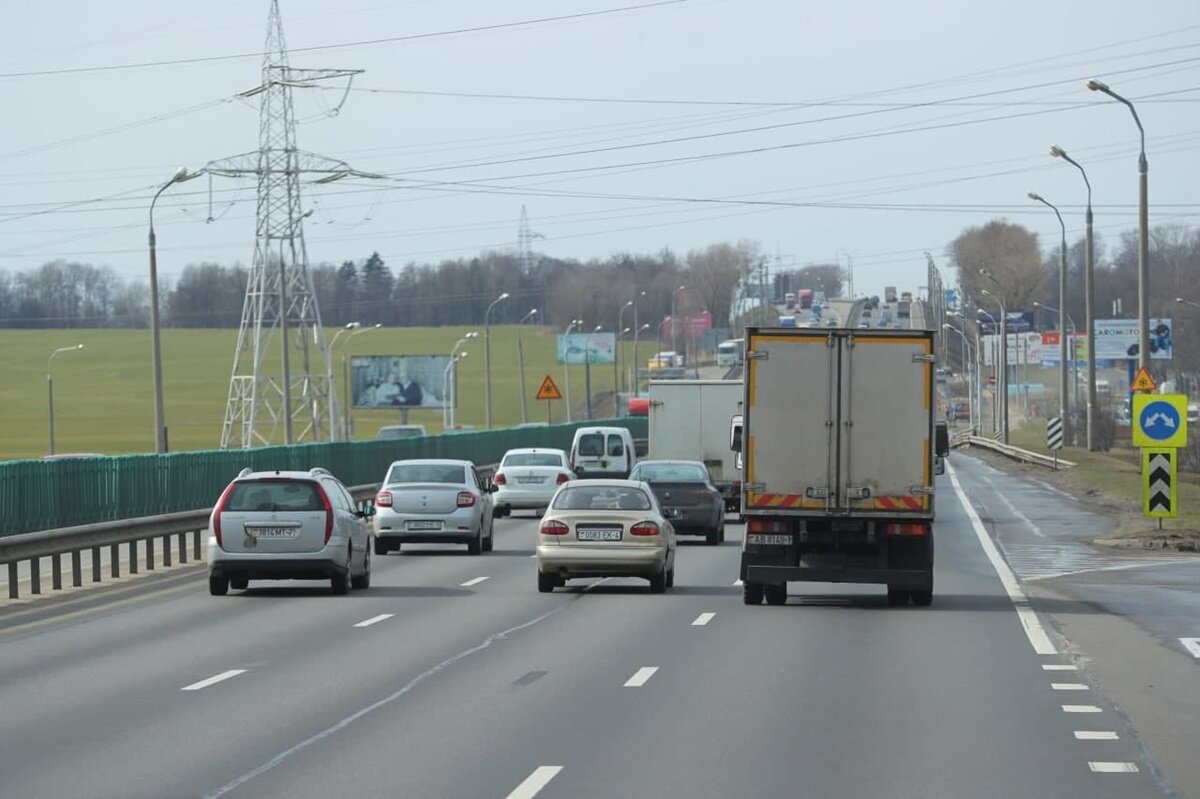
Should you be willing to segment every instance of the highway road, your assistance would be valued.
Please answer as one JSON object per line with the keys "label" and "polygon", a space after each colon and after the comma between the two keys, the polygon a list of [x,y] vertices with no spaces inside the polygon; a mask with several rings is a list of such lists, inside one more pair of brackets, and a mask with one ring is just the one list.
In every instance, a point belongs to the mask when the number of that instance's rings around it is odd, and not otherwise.
{"label": "highway road", "polygon": [[46,618],[0,616],[0,797],[316,797],[320,796],[529,797],[1156,797],[1177,795],[1160,763],[1051,619],[1032,612],[989,535],[994,508],[962,503],[979,482],[979,462],[955,454],[951,474],[940,478],[934,607],[888,608],[881,587],[793,584],[787,607],[745,607],[735,584],[741,528],[731,525],[728,544],[715,548],[685,542],[679,553],[676,589],[652,596],[642,580],[586,580],[548,596],[535,592],[531,517],[498,520],[497,552],[478,557],[426,547],[375,560],[374,586],[346,597],[332,597],[323,583],[277,583],[211,598],[198,572],[155,583],[134,595]]}

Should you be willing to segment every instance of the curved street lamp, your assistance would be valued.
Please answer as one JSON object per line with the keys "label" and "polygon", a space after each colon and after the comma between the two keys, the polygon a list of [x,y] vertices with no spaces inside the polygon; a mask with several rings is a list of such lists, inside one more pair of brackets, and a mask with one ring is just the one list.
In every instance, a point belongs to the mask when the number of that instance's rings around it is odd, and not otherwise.
{"label": "curved street lamp", "polygon": [[623,315],[625,310],[635,305],[634,300],[629,300],[621,306],[618,316],[618,324],[616,328],[617,336],[614,348],[614,397],[613,401],[614,409],[614,419],[619,415],[620,370],[619,361],[620,363],[620,340],[621,332],[625,329],[623,323]]}
{"label": "curved street lamp", "polygon": [[517,324],[517,343],[519,367],[519,387],[521,399],[522,423],[528,422],[525,374],[521,329],[526,320],[528,320],[538,314],[538,308],[533,308],[520,319]]}
{"label": "curved street lamp", "polygon": [[84,349],[83,343],[72,346],[56,348],[47,359],[48,409],[49,431],[49,455],[55,455],[55,424],[53,383],[51,371],[51,364],[55,356],[63,352],[78,351]]}
{"label": "curved street lamp", "polygon": [[149,235],[150,305],[152,345],[152,356],[156,452],[163,453],[167,451],[167,436],[164,407],[160,334],[156,249],[156,238],[153,221],[154,209],[157,201],[164,191],[172,185],[198,177],[200,172],[190,173],[186,167],[180,167],[169,180],[160,187],[153,196],[149,209]]}
{"label": "curved street lamp", "polygon": [[[444,405],[443,410],[443,428],[453,426],[457,401],[457,368],[449,385],[450,391],[447,393],[444,379],[443,388]],[[479,338],[478,331],[468,331],[453,346],[450,355],[452,363],[456,362],[456,357],[459,348],[468,341]]]}
{"label": "curved street lamp", "polygon": [[[1003,302],[999,297],[986,289],[981,289],[981,293],[992,298],[1000,308],[1001,314],[999,321],[1000,334],[999,355],[999,362],[1000,376],[998,388],[1002,388],[1002,396],[1000,420],[1001,441],[1007,445],[1009,439],[1008,432],[1009,411],[1007,351],[1008,347],[1007,332],[1007,312]],[[980,274],[999,284],[986,269],[979,269]]]}
{"label": "curved street lamp", "polygon": [[970,399],[968,425],[974,427],[974,415],[975,411],[974,395],[972,387],[972,371],[969,367],[970,353],[970,343],[965,333],[948,322],[941,325],[942,331],[951,331],[957,334],[962,341],[962,353],[961,357],[962,371],[966,374],[968,382],[967,392]]}
{"label": "curved street lamp", "polygon": [[[458,361],[462,360],[469,356],[469,351],[464,351],[453,355],[444,370],[443,375],[443,396],[447,395],[447,385],[449,385],[449,391],[454,398],[450,400],[449,417],[449,429],[453,429],[456,424],[456,419],[455,406],[457,398],[456,393],[456,378],[450,381],[449,374],[451,368],[455,368]],[[444,428],[448,427],[444,423]]]}
{"label": "curved street lamp", "polygon": [[583,320],[579,319],[573,319],[564,332],[563,354],[564,370],[564,379],[566,410],[566,416],[567,422],[572,422],[570,381],[570,334],[575,327],[584,324]]}
{"label": "curved street lamp", "polygon": [[[337,440],[337,430],[335,422],[339,417],[334,400],[336,396],[335,386],[333,378],[333,357],[337,341],[344,333],[361,328],[361,322],[354,321],[346,324],[335,333],[329,344],[329,358],[327,362],[327,382],[330,400],[328,408],[329,412],[330,440]],[[314,339],[318,328],[314,327]]]}
{"label": "curved street lamp", "polygon": [[672,335],[672,351],[678,353],[677,337],[678,325],[676,317],[677,313],[677,298],[679,293],[686,290],[686,286],[681,285],[672,292],[671,313]]}
{"label": "curved street lamp", "polygon": [[485,396],[487,429],[492,429],[493,425],[492,412],[491,383],[490,356],[490,313],[497,304],[509,298],[509,292],[504,292],[489,304],[485,312],[484,322],[485,330]]}
{"label": "curved street lamp", "polygon": [[1067,359],[1068,352],[1065,320],[1067,257],[1066,231],[1064,222],[1058,208],[1035,192],[1029,192],[1027,196],[1031,199],[1045,205],[1053,210],[1060,224],[1061,236],[1059,279],[1059,307],[1060,355],[1059,382],[1060,401],[1059,405],[1060,419],[1067,434],[1067,440],[1071,440],[1071,428],[1067,416]]}

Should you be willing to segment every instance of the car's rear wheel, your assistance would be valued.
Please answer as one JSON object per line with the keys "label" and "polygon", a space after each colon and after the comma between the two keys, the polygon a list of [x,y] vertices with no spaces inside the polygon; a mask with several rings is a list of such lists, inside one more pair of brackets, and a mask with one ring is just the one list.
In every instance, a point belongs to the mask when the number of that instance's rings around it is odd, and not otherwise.
{"label": "car's rear wheel", "polygon": [[353,589],[366,589],[370,587],[371,573],[371,559],[370,549],[364,551],[363,562],[363,572],[359,575],[352,578],[351,582]]}
{"label": "car's rear wheel", "polygon": [[390,551],[391,547],[387,541],[379,538],[374,538],[374,554],[380,556],[384,556]]}
{"label": "car's rear wheel", "polygon": [[787,589],[786,582],[782,584],[764,586],[763,591],[767,605],[778,606],[786,604],[787,600]]}
{"label": "car's rear wheel", "polygon": [[902,606],[907,604],[909,597],[909,591],[903,588],[889,585],[887,591],[887,601],[890,606]]}
{"label": "car's rear wheel", "polygon": [[706,532],[706,545],[715,546],[719,544],[720,540],[721,531],[719,527],[715,527]]}
{"label": "car's rear wheel", "polygon": [[489,527],[489,533],[486,539],[483,540],[482,546],[483,552],[493,552],[494,546],[495,533],[494,524]]}
{"label": "car's rear wheel", "polygon": [[537,582],[539,592],[544,593],[551,593],[557,585],[559,581],[553,574],[546,574],[539,571]]}
{"label": "car's rear wheel", "polygon": [[673,588],[675,581],[675,570],[673,566],[666,574],[666,588]]}
{"label": "car's rear wheel", "polygon": [[245,590],[248,586],[249,578],[241,577],[236,577],[234,578],[230,578],[229,583],[230,587],[235,590]]}
{"label": "car's rear wheel", "polygon": [[345,595],[350,592],[352,579],[349,570],[348,566],[346,571],[341,573],[335,573],[331,578],[331,584],[332,592],[336,595]]}
{"label": "car's rear wheel", "polygon": [[721,520],[719,536],[719,543],[724,543],[726,539],[725,523],[724,516],[722,516]]}
{"label": "car's rear wheel", "polygon": [[663,570],[649,577],[650,589],[651,593],[659,594],[664,593],[667,587],[667,572],[665,566]]}
{"label": "car's rear wheel", "polygon": [[229,589],[229,578],[218,575],[209,575],[209,586],[210,594],[214,596],[223,596],[227,594]]}
{"label": "car's rear wheel", "polygon": [[472,540],[468,542],[468,554],[473,555],[479,555],[482,550],[482,522],[477,530],[475,536]]}
{"label": "car's rear wheel", "polygon": [[746,582],[743,585],[743,603],[746,605],[756,606],[762,603],[764,595],[764,587],[762,584]]}

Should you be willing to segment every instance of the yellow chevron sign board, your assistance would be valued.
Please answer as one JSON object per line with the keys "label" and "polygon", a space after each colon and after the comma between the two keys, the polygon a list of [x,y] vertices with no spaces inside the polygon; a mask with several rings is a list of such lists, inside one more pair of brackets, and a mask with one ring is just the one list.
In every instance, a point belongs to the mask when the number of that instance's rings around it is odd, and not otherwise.
{"label": "yellow chevron sign board", "polygon": [[1148,518],[1176,518],[1178,514],[1177,450],[1168,448],[1142,448],[1142,474],[1143,514]]}

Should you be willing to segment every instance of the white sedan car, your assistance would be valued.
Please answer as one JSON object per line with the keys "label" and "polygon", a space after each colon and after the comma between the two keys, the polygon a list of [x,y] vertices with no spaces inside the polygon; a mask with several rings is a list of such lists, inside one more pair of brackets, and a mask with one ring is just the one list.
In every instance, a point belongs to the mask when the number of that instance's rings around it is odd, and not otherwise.
{"label": "white sedan car", "polygon": [[471,461],[441,459],[395,461],[390,466],[375,500],[376,512],[374,517],[375,555],[382,555],[401,548],[402,543],[444,543],[467,544],[469,554],[476,555],[483,551],[492,551],[494,542],[492,493],[495,488],[484,483]]}
{"label": "white sedan car", "polygon": [[493,499],[497,515],[509,516],[514,509],[538,510],[548,507],[559,487],[576,477],[570,467],[568,454],[563,450],[544,448],[523,448],[510,450],[505,453],[493,478],[497,491]]}
{"label": "white sedan car", "polygon": [[641,577],[649,580],[651,593],[661,593],[674,584],[676,545],[675,530],[664,516],[648,484],[640,481],[606,479],[568,482],[558,490],[540,524],[537,537],[538,591],[545,593],[565,584],[568,579],[584,577]]}

